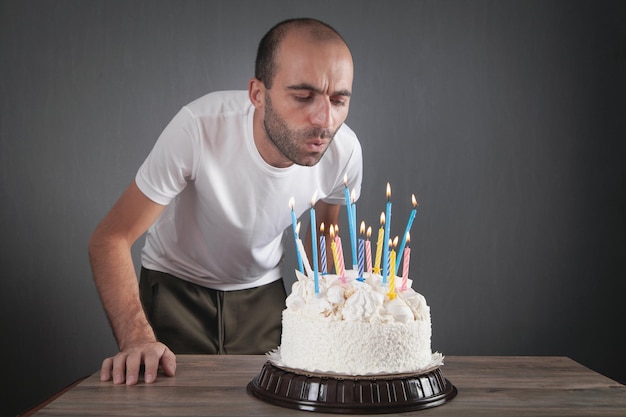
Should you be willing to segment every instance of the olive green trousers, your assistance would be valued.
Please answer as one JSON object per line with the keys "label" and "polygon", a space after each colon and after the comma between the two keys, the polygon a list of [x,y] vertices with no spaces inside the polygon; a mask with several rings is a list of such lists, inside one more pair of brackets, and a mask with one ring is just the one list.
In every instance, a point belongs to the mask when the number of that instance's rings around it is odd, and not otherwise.
{"label": "olive green trousers", "polygon": [[222,291],[206,288],[175,277],[169,274],[142,268],[140,278],[140,295],[144,308],[158,340],[165,344],[176,354],[263,354],[275,348],[280,344],[282,311],[285,307],[286,293],[282,279],[260,287],[250,289],[233,291]]}

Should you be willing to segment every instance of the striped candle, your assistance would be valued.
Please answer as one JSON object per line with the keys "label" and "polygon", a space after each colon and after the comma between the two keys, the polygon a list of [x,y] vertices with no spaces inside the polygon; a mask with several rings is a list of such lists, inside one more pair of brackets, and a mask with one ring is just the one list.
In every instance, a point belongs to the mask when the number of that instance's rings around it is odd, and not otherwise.
{"label": "striped candle", "polygon": [[402,285],[402,289],[403,291],[407,289],[407,282],[408,278],[409,270],[410,255],[409,238],[407,238],[407,245],[404,250],[403,261],[403,268]]}
{"label": "striped candle", "polygon": [[327,260],[326,239],[324,233],[324,223],[321,223],[320,228],[320,235],[319,239],[320,247],[320,255],[321,271],[323,275],[327,275]]}
{"label": "striped candle", "polygon": [[371,247],[371,243],[370,239],[372,231],[371,227],[368,227],[367,232],[367,238],[365,242],[365,246],[366,266],[367,272],[371,274],[372,272],[372,266]]}

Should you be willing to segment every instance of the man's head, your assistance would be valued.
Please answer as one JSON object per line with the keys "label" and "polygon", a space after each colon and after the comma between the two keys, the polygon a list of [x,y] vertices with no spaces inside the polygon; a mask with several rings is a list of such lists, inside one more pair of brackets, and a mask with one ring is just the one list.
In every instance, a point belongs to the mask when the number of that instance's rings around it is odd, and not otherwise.
{"label": "man's head", "polygon": [[288,166],[294,163],[310,166],[319,162],[335,134],[347,117],[353,80],[353,65],[350,51],[341,36],[328,25],[313,19],[290,19],[275,26],[264,36],[259,45],[255,69],[255,78],[250,80],[249,91],[251,100],[255,106],[255,142],[263,158],[270,164],[276,166]]}

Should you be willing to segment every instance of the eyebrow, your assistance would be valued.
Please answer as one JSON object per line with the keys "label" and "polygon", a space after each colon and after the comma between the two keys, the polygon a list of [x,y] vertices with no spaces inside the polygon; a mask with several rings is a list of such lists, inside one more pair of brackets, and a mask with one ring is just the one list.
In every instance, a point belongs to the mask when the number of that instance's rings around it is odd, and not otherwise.
{"label": "eyebrow", "polygon": [[[305,90],[314,92],[319,94],[323,94],[325,92],[320,89],[310,84],[306,83],[301,83],[303,84],[299,84],[287,86],[287,90]],[[351,97],[351,91],[343,89],[345,90],[341,90],[335,91],[330,95],[335,96],[342,96]]]}

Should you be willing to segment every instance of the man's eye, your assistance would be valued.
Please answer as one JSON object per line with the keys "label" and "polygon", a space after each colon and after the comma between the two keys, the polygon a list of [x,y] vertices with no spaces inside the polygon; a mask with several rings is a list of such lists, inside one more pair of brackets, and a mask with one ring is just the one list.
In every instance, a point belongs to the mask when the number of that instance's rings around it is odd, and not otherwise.
{"label": "man's eye", "polygon": [[302,102],[307,102],[311,100],[313,98],[310,96],[295,96],[296,100]]}
{"label": "man's eye", "polygon": [[332,98],[331,101],[334,105],[341,106],[345,106],[346,102],[346,100],[339,98]]}

